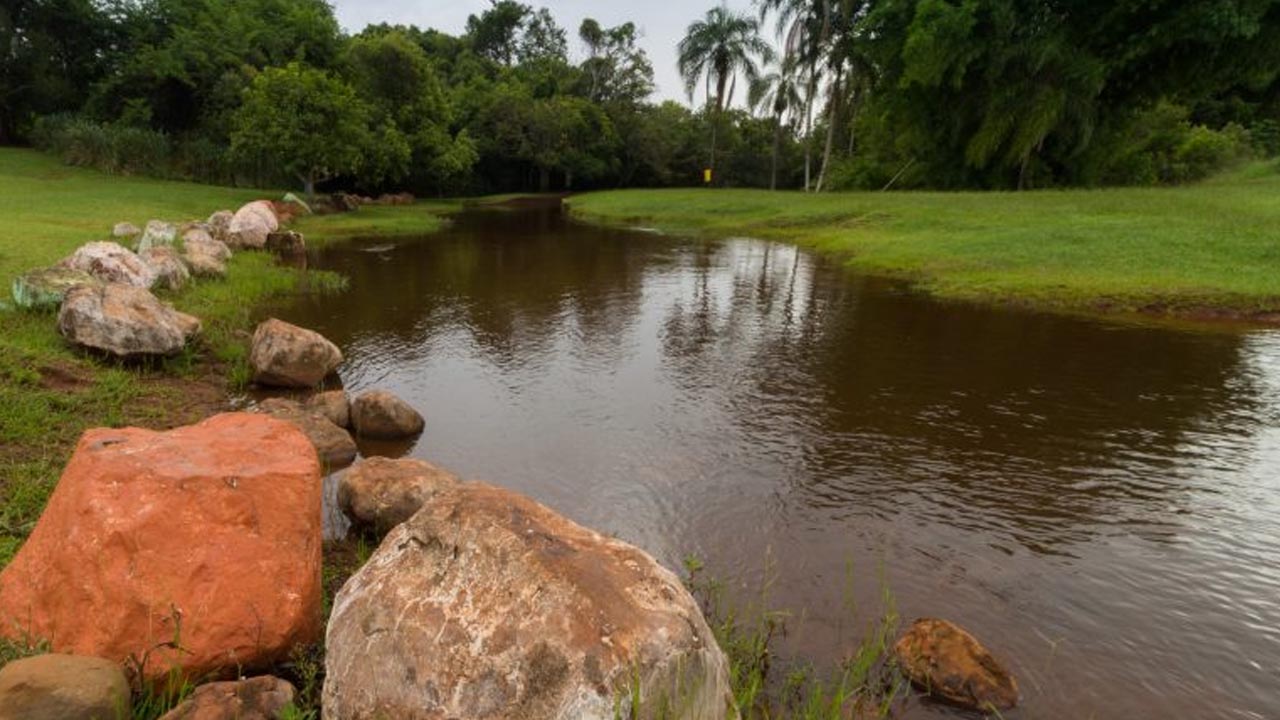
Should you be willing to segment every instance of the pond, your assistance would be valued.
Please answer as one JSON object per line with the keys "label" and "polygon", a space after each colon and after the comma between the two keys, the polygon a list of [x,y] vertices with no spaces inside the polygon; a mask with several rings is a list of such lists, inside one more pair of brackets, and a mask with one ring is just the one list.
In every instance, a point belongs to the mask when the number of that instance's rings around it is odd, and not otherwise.
{"label": "pond", "polygon": [[[310,264],[348,275],[350,291],[272,309],[282,318],[320,331],[340,345],[348,358],[339,372],[347,389],[389,388],[425,413],[427,430],[413,446],[374,449],[412,455],[525,493],[579,522],[637,544],[677,571],[686,557],[698,557],[741,600],[792,610],[782,648],[825,667],[837,661],[881,614],[886,589],[903,620],[939,615],[967,627],[1010,664],[1020,680],[1024,704],[1008,718],[1270,718],[1280,716],[1280,334],[1236,329],[1192,329],[938,302],[896,284],[849,273],[837,259],[757,240],[692,241],[577,224],[554,209],[464,211],[444,232],[412,241],[359,241],[313,253]],[[913,702],[906,718],[965,717],[947,707]]]}

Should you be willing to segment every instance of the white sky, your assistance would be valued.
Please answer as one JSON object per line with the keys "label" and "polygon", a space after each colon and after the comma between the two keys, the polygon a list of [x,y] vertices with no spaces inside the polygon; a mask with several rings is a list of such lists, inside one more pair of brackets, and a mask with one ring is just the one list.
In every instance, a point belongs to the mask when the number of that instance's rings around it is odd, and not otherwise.
{"label": "white sky", "polygon": [[[582,58],[583,50],[576,31],[584,18],[593,17],[607,27],[631,20],[641,29],[640,45],[645,49],[654,67],[657,98],[687,101],[676,67],[676,45],[689,24],[703,15],[718,0],[648,0],[644,2],[625,2],[617,0],[522,0],[526,4],[550,9],[557,21],[568,31],[571,57]],[[489,6],[488,0],[331,0],[340,24],[349,32],[358,32],[367,25],[383,22],[433,28],[456,35],[462,32],[468,15],[480,13]],[[755,12],[750,0],[725,0],[728,6],[739,11]],[[765,28],[765,36],[772,41],[774,28],[771,21]]]}

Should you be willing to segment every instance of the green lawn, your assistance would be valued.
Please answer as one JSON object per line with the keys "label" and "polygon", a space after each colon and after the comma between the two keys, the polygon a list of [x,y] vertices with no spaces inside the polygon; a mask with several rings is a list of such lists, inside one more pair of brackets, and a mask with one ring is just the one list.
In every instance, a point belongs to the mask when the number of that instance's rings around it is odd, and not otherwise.
{"label": "green lawn", "polygon": [[[205,328],[198,346],[180,357],[149,365],[125,365],[89,358],[67,346],[56,332],[54,315],[0,308],[0,569],[8,562],[36,520],[78,436],[88,427],[129,425],[164,426],[194,421],[226,399],[227,390],[245,379],[246,336],[255,304],[272,295],[341,286],[341,278],[325,273],[303,273],[277,265],[269,254],[240,252],[231,260],[226,281],[203,281],[165,299],[202,319]],[[205,218],[217,209],[235,209],[248,200],[282,193],[105,175],[95,171],[66,167],[52,157],[26,150],[0,147],[0,302],[8,300],[11,278],[27,270],[53,264],[87,241],[107,239],[115,222],[128,221],[142,227],[148,219],[181,221]],[[437,213],[456,207],[457,203],[423,203],[411,207],[367,208],[350,214],[302,219],[295,225],[313,246],[352,235],[423,234],[441,225]]]}
{"label": "green lawn", "polygon": [[720,237],[744,235],[785,240],[846,255],[851,266],[873,273],[907,277],[940,296],[968,299],[1027,302],[1044,306],[1129,310],[1155,308],[1176,311],[1224,310],[1246,314],[1280,311],[1280,164],[1255,164],[1204,184],[1180,188],[1138,188],[1007,193],[843,193],[816,195],[748,190],[635,190],[592,193],[570,198],[573,213],[583,219],[619,225],[655,227],[669,232]]}

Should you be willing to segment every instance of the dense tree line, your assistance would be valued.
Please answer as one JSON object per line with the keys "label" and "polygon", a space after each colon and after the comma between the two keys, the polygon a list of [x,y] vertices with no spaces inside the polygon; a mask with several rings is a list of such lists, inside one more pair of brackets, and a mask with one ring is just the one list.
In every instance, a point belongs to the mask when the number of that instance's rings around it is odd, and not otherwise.
{"label": "dense tree line", "polygon": [[1194,179],[1244,155],[1280,152],[1280,0],[758,0],[756,12],[741,14],[717,6],[692,25],[677,51],[692,106],[653,100],[653,69],[633,23],[608,28],[589,18],[572,35],[549,11],[510,0],[494,0],[457,35],[409,26],[376,25],[347,37],[324,0],[6,0],[0,15],[0,143],[34,143],[74,162],[109,169],[234,183],[430,193],[697,184],[710,166],[717,184],[807,188],[956,187],[998,188],[1176,182]]}

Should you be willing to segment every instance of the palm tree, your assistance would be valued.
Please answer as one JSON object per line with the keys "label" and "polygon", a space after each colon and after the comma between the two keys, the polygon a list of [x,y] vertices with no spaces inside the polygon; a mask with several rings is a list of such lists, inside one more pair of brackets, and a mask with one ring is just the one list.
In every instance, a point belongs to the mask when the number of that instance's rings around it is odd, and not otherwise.
{"label": "palm tree", "polygon": [[802,114],[804,121],[804,188],[807,193],[812,187],[813,116],[814,104],[819,94],[818,90],[826,64],[826,48],[831,26],[830,22],[833,0],[758,0],[762,22],[771,12],[777,15],[776,26],[787,60],[795,65],[803,77],[804,103]]}
{"label": "palm tree", "polygon": [[710,9],[704,18],[691,24],[678,46],[678,69],[686,84],[686,91],[691,100],[700,81],[705,79],[708,107],[713,110],[710,161],[709,165],[714,177],[718,126],[724,109],[731,104],[738,76],[742,74],[750,83],[760,76],[756,57],[766,62],[773,57],[772,48],[759,36],[759,20],[748,15],[735,13],[722,5]]}
{"label": "palm tree", "polygon": [[767,110],[773,118],[775,124],[771,163],[771,190],[776,190],[778,157],[785,117],[789,115],[793,117],[798,113],[804,102],[801,87],[802,82],[793,58],[789,58],[780,63],[778,68],[758,78],[750,84],[749,103],[752,108]]}

